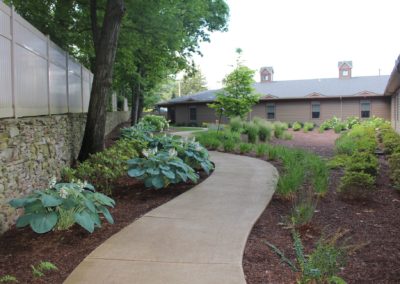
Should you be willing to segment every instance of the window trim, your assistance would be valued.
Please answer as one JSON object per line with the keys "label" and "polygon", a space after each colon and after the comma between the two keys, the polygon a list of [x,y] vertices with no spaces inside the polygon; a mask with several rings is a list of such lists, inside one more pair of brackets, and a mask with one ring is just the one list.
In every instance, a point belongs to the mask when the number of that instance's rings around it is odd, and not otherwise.
{"label": "window trim", "polygon": [[[195,106],[190,106],[189,109],[189,122],[197,122],[197,107]],[[191,110],[195,110],[195,119],[193,120],[191,116]]]}
{"label": "window trim", "polygon": [[[311,119],[315,120],[319,120],[321,117],[321,103],[318,101],[315,101],[311,102]],[[314,118],[313,115],[314,114],[313,109],[313,105],[318,105],[319,107],[318,117]]]}
{"label": "window trim", "polygon": [[[266,119],[269,120],[276,120],[276,104],[274,103],[267,103],[266,106]],[[273,113],[268,112],[268,107],[271,106],[273,107]],[[269,114],[273,114],[273,118],[269,118]]]}
{"label": "window trim", "polygon": [[[360,100],[360,118],[363,119],[367,119],[371,117],[372,109],[372,104],[370,100]],[[368,116],[363,116],[363,112],[367,112],[363,110],[362,107],[363,104],[367,104],[368,103],[369,105]]]}

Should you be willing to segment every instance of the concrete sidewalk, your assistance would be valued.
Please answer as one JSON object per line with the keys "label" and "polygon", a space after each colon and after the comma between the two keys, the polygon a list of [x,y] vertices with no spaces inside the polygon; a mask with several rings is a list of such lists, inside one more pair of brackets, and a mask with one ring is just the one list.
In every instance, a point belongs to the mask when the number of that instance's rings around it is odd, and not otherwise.
{"label": "concrete sidewalk", "polygon": [[216,168],[212,176],[192,189],[148,213],[116,234],[96,249],[74,270],[64,283],[117,283],[162,284],[200,284],[246,283],[242,267],[242,257],[247,238],[254,224],[269,202],[276,187],[278,176],[276,169],[268,163],[254,158],[216,152],[210,152]]}

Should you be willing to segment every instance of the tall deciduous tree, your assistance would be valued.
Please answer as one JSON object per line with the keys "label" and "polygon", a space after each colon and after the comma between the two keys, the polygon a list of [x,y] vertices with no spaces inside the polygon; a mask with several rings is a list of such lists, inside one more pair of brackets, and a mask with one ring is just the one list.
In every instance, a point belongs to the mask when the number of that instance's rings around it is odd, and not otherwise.
{"label": "tall deciduous tree", "polygon": [[254,82],[253,76],[255,72],[249,68],[243,65],[240,59],[241,49],[237,49],[238,57],[235,69],[224,78],[223,82],[225,86],[222,92],[217,93],[215,102],[208,105],[210,107],[214,109],[219,115],[223,114],[228,117],[234,117],[239,116],[244,119],[251,110],[252,106],[256,104],[259,100],[260,96],[254,93],[254,89],[252,86]]}
{"label": "tall deciduous tree", "polygon": [[185,96],[194,94],[203,91],[207,90],[207,85],[206,80],[199,67],[195,67],[192,71],[186,74],[180,84],[180,90],[181,96]]}
{"label": "tall deciduous tree", "polygon": [[82,145],[78,159],[82,161],[86,159],[91,154],[104,149],[104,142],[106,118],[107,97],[111,89],[112,81],[112,73],[116,52],[121,23],[125,10],[124,0],[107,0],[106,7],[102,23],[99,27],[97,12],[98,11],[97,0],[90,0],[90,9],[91,23],[95,53],[94,75],[85,130]]}

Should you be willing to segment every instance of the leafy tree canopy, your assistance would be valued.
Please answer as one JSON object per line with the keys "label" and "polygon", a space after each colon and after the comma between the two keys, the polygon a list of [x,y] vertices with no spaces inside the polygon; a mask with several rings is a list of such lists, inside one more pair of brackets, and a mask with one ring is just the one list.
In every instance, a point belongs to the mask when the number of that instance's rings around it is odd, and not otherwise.
{"label": "leafy tree canopy", "polygon": [[215,102],[210,104],[209,107],[214,108],[219,115],[223,114],[228,117],[235,117],[239,116],[244,119],[251,110],[252,106],[256,104],[259,100],[260,96],[259,94],[254,93],[254,89],[252,86],[254,82],[253,76],[255,72],[242,64],[240,57],[242,50],[237,48],[238,57],[235,69],[231,73],[227,75],[223,81],[224,87],[223,91],[217,93]]}

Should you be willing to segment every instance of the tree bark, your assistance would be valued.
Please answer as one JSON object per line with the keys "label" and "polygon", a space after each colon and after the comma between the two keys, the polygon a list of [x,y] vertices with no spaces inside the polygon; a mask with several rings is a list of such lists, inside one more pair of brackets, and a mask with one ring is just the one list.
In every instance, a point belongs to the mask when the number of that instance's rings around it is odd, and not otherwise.
{"label": "tree bark", "polygon": [[[82,145],[78,159],[82,161],[88,158],[90,154],[98,152],[104,149],[104,142],[106,118],[106,113],[107,97],[110,92],[112,81],[112,75],[121,23],[125,11],[124,0],[107,0],[106,9],[100,35],[98,39],[94,41],[96,58],[95,63],[94,75],[85,130]],[[92,23],[93,31],[96,34],[97,23]],[[91,14],[91,20],[97,21],[97,17]],[[96,0],[91,0],[91,4],[96,4]],[[91,13],[96,12],[95,9],[91,9]],[[93,33],[93,39],[97,36]]]}
{"label": "tree bark", "polygon": [[137,124],[139,120],[139,112],[140,102],[141,90],[141,86],[139,82],[137,82],[131,87],[132,93],[132,101],[131,120],[131,124],[132,126]]}

